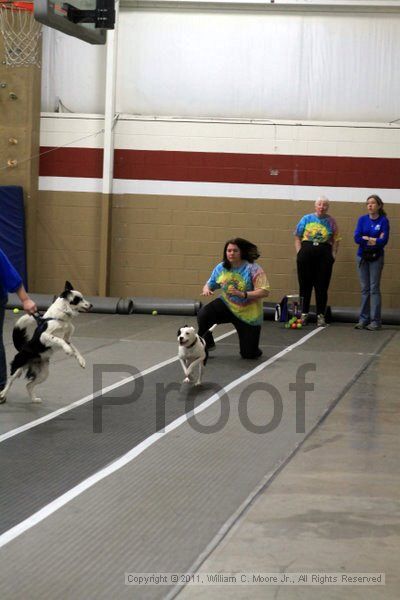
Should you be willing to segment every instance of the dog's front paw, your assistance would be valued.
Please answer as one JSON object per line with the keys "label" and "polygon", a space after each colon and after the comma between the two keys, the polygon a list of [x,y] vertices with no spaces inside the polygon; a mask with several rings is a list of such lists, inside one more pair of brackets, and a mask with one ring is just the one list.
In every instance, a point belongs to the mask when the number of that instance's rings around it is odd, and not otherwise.
{"label": "dog's front paw", "polygon": [[42,399],[39,397],[35,397],[32,399],[32,403],[42,403]]}
{"label": "dog's front paw", "polygon": [[190,379],[191,378],[187,377],[183,380],[183,383],[190,383]]}
{"label": "dog's front paw", "polygon": [[201,385],[201,381],[199,379],[195,384],[195,386],[200,386]]}
{"label": "dog's front paw", "polygon": [[0,393],[0,404],[5,403],[6,401],[6,394],[5,394],[3,389]]}
{"label": "dog's front paw", "polygon": [[77,358],[78,362],[81,367],[84,368],[86,367],[86,362],[84,358],[80,356],[78,357]]}

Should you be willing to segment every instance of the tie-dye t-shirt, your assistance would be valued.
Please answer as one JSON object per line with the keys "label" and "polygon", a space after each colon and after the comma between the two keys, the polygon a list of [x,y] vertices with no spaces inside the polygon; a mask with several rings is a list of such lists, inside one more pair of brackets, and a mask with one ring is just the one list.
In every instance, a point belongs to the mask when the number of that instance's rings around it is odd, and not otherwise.
{"label": "tie-dye t-shirt", "polygon": [[304,215],[300,220],[296,227],[295,234],[297,236],[303,241],[309,241],[322,243],[325,242],[333,243],[339,239],[338,227],[336,221],[333,217],[326,215],[323,217],[319,217],[314,213],[312,214]]}
{"label": "tie-dye t-shirt", "polygon": [[256,300],[248,298],[247,299],[227,294],[226,291],[231,285],[241,291],[252,291],[256,289],[270,290],[266,275],[261,266],[256,263],[249,263],[246,261],[239,267],[228,269],[225,268],[222,262],[215,267],[207,284],[212,291],[218,288],[222,290],[221,297],[233,314],[240,319],[245,322],[252,325],[261,325],[263,318],[263,302],[262,298]]}

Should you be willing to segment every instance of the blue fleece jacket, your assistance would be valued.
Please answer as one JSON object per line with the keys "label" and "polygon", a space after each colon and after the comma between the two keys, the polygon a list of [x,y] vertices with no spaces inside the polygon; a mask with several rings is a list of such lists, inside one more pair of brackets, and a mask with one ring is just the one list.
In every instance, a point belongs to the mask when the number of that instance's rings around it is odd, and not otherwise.
{"label": "blue fleece jacket", "polygon": [[372,219],[368,214],[360,217],[357,224],[354,234],[354,242],[359,245],[357,253],[358,257],[362,255],[362,249],[368,245],[368,241],[361,238],[365,236],[376,238],[376,247],[381,249],[383,254],[383,247],[388,243],[390,228],[389,221],[386,216],[380,216],[376,219]]}
{"label": "blue fleece jacket", "polygon": [[16,292],[19,288],[23,282],[21,277],[12,265],[8,258],[0,248],[0,298],[3,299],[7,296],[8,292]]}

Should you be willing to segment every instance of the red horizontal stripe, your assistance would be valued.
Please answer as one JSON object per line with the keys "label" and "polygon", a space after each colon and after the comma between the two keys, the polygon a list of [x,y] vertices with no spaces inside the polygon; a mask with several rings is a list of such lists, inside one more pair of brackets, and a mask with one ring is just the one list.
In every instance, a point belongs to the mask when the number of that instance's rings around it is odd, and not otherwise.
{"label": "red horizontal stripe", "polygon": [[69,177],[102,178],[103,162],[103,149],[99,148],[62,148],[40,147],[40,157],[39,172],[40,176]]}
{"label": "red horizontal stripe", "polygon": [[[233,183],[343,187],[400,188],[400,158],[373,158],[310,156],[222,153],[166,151],[126,150],[115,150],[114,159],[114,178],[122,179]],[[103,149],[89,148],[61,148],[42,155],[40,161],[40,176],[46,176],[102,178]],[[45,152],[51,149],[43,147],[40,152]]]}

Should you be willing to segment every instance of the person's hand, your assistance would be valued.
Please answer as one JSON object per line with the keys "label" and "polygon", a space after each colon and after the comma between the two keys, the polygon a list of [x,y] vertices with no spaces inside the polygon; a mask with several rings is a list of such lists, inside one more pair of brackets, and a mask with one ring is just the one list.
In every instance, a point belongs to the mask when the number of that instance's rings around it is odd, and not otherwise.
{"label": "person's hand", "polygon": [[367,245],[370,246],[375,246],[376,244],[376,238],[370,237],[368,240]]}
{"label": "person's hand", "polygon": [[214,294],[214,292],[209,288],[208,284],[205,284],[202,291],[202,296],[210,296]]}
{"label": "person's hand", "polygon": [[30,298],[28,296],[22,303],[23,308],[26,313],[31,315],[37,312],[37,306],[35,302]]}
{"label": "person's hand", "polygon": [[232,296],[237,296],[241,298],[244,298],[245,296],[245,292],[239,290],[232,285],[231,285],[226,289],[226,293]]}

